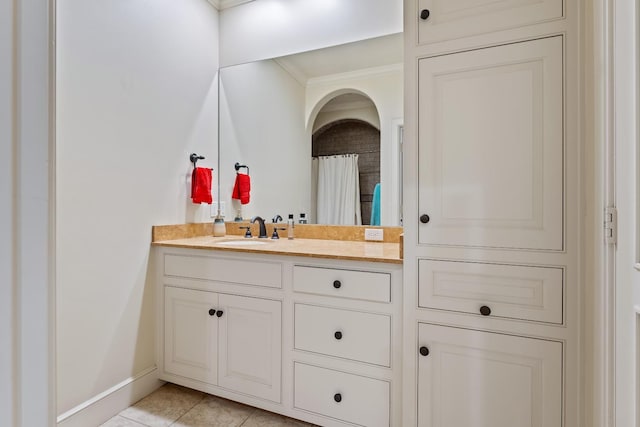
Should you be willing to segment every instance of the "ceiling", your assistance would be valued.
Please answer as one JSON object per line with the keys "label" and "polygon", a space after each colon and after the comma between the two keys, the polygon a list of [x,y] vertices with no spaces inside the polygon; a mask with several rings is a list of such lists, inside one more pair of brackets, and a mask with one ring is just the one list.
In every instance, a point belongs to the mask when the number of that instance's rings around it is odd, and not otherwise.
{"label": "ceiling", "polygon": [[336,46],[282,57],[275,59],[278,63],[300,81],[305,83],[310,79],[374,68],[379,68],[403,63],[403,33],[399,33],[390,35]]}

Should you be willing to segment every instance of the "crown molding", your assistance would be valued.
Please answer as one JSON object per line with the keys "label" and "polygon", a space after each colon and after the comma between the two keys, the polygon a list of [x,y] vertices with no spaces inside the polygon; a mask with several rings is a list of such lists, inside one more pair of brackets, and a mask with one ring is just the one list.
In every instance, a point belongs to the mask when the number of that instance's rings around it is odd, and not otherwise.
{"label": "crown molding", "polygon": [[207,0],[212,6],[218,10],[222,10],[242,4],[250,2],[255,0]]}
{"label": "crown molding", "polygon": [[401,72],[403,71],[403,66],[402,62],[397,64],[394,64],[375,67],[349,72],[341,73],[308,79],[307,84],[309,86],[313,85],[330,83],[343,80],[359,79],[362,78]]}

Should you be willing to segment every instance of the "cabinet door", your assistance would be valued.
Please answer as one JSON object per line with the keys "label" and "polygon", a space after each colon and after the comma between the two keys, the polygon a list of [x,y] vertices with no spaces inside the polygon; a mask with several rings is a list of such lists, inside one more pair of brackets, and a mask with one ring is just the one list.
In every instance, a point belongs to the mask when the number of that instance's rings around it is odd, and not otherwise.
{"label": "cabinet door", "polygon": [[548,38],[423,59],[419,60],[419,167],[419,214],[413,220],[422,222],[419,228],[419,244],[549,250],[563,250],[563,41],[562,36]]}
{"label": "cabinet door", "polygon": [[563,17],[563,0],[420,0],[417,2],[418,8],[415,12],[415,19],[419,21],[418,28],[419,43],[423,44],[446,40],[526,25]]}
{"label": "cabinet door", "polygon": [[218,319],[212,310],[217,310],[218,304],[218,294],[214,293],[178,288],[167,286],[165,290],[164,337],[164,370],[169,373],[186,377],[215,385],[217,381],[217,365]]}
{"label": "cabinet door", "polygon": [[562,343],[556,342],[426,324],[419,324],[419,344],[421,352],[429,352],[426,356],[416,351],[418,362],[418,425],[424,427],[470,426],[479,427],[562,427]]}
{"label": "cabinet door", "polygon": [[221,294],[218,301],[223,312],[220,320],[219,386],[269,400],[280,402],[281,372],[281,302],[277,301],[231,295]]}

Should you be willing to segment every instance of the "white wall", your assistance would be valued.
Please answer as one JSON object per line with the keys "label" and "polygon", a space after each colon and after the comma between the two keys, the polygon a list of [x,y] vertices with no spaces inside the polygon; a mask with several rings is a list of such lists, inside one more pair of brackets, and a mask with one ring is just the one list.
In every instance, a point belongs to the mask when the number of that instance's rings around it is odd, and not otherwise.
{"label": "white wall", "polygon": [[221,154],[221,198],[226,204],[226,220],[233,220],[236,212],[232,207],[240,206],[238,201],[232,201],[231,196],[236,173],[233,165],[238,162],[249,166],[251,178],[251,202],[241,208],[244,219],[258,214],[269,221],[276,213],[284,217],[292,212],[297,220],[299,212],[309,213],[311,180],[310,162],[311,154],[310,133],[306,131],[304,117],[304,88],[274,61],[268,60],[245,64],[221,70],[221,115],[220,128]]}
{"label": "white wall", "polygon": [[208,206],[193,206],[188,198],[191,166],[187,155],[193,151],[206,157],[199,165],[214,167],[217,163],[217,126],[218,12],[205,0],[182,0],[178,6],[171,0],[137,1],[58,0],[57,5],[57,124],[57,338],[58,414],[70,411],[113,386],[155,365],[154,336],[155,332],[153,284],[150,278],[150,241],[152,225],[210,220]]}
{"label": "white wall", "polygon": [[51,182],[53,166],[50,157],[53,148],[51,113],[52,113],[50,67],[51,38],[48,2],[26,0],[21,2],[1,2],[0,7],[0,346],[0,426],[49,426],[54,424],[54,409],[53,328],[53,296],[54,284],[52,278]]}
{"label": "white wall", "polygon": [[221,11],[220,30],[220,59],[223,66],[281,56],[401,32],[403,29],[402,0],[259,0]]}
{"label": "white wall", "polygon": [[398,168],[399,162],[397,141],[394,135],[397,124],[402,122],[404,116],[403,109],[403,70],[401,66],[377,69],[365,70],[340,76],[335,75],[325,79],[321,78],[312,80],[307,84],[306,95],[305,118],[308,127],[311,128],[321,108],[329,101],[337,95],[347,92],[359,92],[369,97],[376,106],[380,119],[381,159],[381,225],[399,225],[398,198],[398,190],[401,180]]}

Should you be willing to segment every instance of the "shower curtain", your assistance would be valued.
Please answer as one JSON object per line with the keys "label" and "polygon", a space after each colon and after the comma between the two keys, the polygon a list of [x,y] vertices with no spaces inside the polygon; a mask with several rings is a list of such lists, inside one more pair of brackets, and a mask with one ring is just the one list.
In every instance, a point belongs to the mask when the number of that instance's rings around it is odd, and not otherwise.
{"label": "shower curtain", "polygon": [[358,225],[362,224],[361,216],[358,161],[358,154],[313,157],[313,170],[317,170],[317,192],[316,219],[318,224]]}

